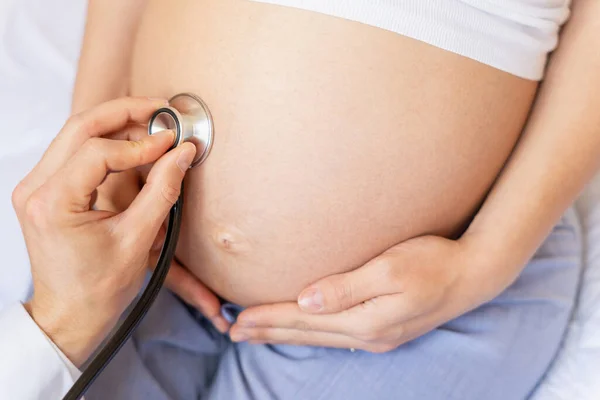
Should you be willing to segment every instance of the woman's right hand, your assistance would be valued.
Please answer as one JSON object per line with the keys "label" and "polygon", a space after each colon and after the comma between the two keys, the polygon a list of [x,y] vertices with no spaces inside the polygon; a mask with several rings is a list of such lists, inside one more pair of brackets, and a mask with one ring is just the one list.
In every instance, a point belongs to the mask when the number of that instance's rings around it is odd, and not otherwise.
{"label": "woman's right hand", "polygon": [[[220,332],[225,333],[229,328],[230,324],[222,316],[220,312],[220,302],[216,295],[174,258],[165,282],[166,286],[188,304],[196,308],[205,316],[210,319],[213,324]],[[98,189],[98,197],[95,204],[98,209],[116,212],[121,212],[127,209],[138,194],[150,170],[149,166],[142,167],[110,175]],[[157,262],[166,230],[163,224],[149,258],[149,267],[154,268]],[[145,135],[147,130],[146,126],[132,126],[128,128],[133,131],[135,136]]]}

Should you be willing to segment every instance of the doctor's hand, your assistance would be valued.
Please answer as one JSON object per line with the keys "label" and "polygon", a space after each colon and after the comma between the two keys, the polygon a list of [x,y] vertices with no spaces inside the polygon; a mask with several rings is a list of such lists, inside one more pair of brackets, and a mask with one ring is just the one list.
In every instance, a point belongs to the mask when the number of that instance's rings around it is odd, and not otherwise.
{"label": "doctor's hand", "polygon": [[[13,194],[13,202],[25,239],[30,259],[34,291],[31,301],[25,305],[34,320],[58,347],[77,365],[83,363],[116,323],[119,317],[141,288],[144,280],[149,253],[161,226],[178,196],[183,178],[196,152],[193,144],[184,144],[164,155],[174,141],[173,132],[166,132],[133,141],[128,141],[131,124],[145,124],[156,109],[165,105],[167,101],[138,98],[123,98],[102,104],[70,119],[53,141],[37,165],[16,188]],[[110,173],[129,169],[156,161],[142,190],[129,207],[121,213],[91,210],[97,188]]]}
{"label": "doctor's hand", "polygon": [[386,352],[422,335],[496,297],[516,278],[499,262],[489,263],[496,257],[479,244],[474,234],[457,240],[451,240],[435,236],[418,237],[398,244],[354,271],[327,277],[313,284],[301,293],[297,302],[258,306],[247,309],[241,313],[231,331],[232,340],[257,343],[292,344],[360,349],[372,352]]}
{"label": "doctor's hand", "polygon": [[[184,301],[199,310],[205,317],[209,318],[214,326],[224,334],[229,328],[230,324],[221,314],[221,303],[217,296],[194,275],[174,258],[171,264],[164,284]],[[98,189],[98,196],[96,205],[99,209],[120,212],[126,210],[136,197],[143,186],[151,169],[151,165],[146,165],[139,168],[112,174],[108,177]],[[157,246],[151,250],[148,267],[155,268],[166,232],[166,226],[163,223],[156,241]],[[137,127],[140,135],[147,135],[145,127]]]}

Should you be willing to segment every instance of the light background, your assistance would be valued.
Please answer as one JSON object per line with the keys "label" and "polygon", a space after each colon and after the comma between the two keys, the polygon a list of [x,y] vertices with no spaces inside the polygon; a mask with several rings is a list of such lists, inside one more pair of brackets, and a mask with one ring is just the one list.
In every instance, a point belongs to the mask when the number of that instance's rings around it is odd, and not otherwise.
{"label": "light background", "polygon": [[0,32],[4,31],[6,20],[8,10],[16,0],[0,0]]}

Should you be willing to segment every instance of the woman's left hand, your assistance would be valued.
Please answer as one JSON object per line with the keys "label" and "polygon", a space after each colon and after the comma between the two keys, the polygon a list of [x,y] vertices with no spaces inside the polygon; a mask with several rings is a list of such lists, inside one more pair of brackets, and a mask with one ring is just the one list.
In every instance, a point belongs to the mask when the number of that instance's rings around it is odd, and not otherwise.
{"label": "woman's left hand", "polygon": [[481,246],[473,236],[465,235],[457,241],[435,236],[421,236],[398,244],[354,271],[327,277],[313,284],[302,292],[296,302],[257,306],[244,310],[230,332],[232,340],[256,343],[291,344],[360,349],[372,352],[386,352],[422,335],[494,298],[516,278],[515,268],[507,268],[497,256]]}

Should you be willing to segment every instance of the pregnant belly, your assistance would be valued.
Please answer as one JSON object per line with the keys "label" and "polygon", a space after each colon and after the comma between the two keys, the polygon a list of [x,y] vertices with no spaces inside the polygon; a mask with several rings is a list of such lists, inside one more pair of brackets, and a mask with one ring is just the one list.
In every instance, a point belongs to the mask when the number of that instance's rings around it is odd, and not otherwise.
{"label": "pregnant belly", "polygon": [[423,234],[453,235],[461,229],[476,210],[509,155],[521,131],[536,90],[536,85],[479,63],[396,34],[353,22],[291,8],[234,0],[181,0],[175,8],[165,1],[151,0],[143,17],[132,61],[131,92],[135,95],[167,97],[186,90],[200,95],[212,110],[216,132],[213,150],[207,161],[186,176],[184,222],[176,257],[220,296],[242,305],[295,299],[302,287],[324,276],[354,269],[396,243]]}

